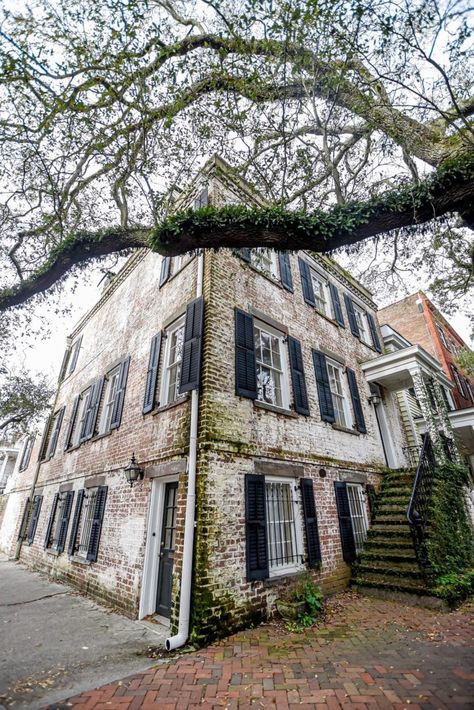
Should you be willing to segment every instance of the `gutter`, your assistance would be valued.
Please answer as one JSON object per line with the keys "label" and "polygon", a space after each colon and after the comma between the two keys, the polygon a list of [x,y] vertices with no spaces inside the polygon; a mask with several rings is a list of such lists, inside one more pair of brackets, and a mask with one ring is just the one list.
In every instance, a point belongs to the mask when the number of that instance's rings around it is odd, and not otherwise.
{"label": "gutter", "polygon": [[[183,549],[182,571],[181,576],[179,617],[177,634],[166,639],[165,646],[167,651],[171,651],[184,645],[189,636],[192,579],[194,542],[196,487],[198,418],[199,414],[199,389],[194,389],[191,393],[191,415],[188,463],[188,472],[186,506]],[[196,298],[202,296],[203,284],[204,250],[200,250],[198,257],[197,270]]]}

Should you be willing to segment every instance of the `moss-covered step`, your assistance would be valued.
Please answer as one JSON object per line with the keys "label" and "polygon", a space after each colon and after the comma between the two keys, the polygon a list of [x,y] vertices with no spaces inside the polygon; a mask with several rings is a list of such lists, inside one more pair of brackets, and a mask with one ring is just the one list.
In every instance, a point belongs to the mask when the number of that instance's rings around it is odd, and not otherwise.
{"label": "moss-covered step", "polygon": [[405,592],[422,595],[428,595],[429,592],[425,583],[419,579],[411,579],[407,577],[400,577],[396,575],[385,575],[374,573],[366,573],[353,580],[352,584],[357,587],[370,587],[385,590],[391,590]]}
{"label": "moss-covered step", "polygon": [[363,558],[357,566],[355,574],[355,578],[369,574],[376,574],[394,576],[406,576],[410,578],[416,578],[424,583],[424,578],[416,561],[374,560]]}

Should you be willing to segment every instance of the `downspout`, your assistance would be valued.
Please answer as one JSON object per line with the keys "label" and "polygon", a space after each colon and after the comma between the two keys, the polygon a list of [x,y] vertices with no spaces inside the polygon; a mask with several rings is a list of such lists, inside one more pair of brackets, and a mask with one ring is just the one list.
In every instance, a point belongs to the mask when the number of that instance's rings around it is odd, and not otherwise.
{"label": "downspout", "polygon": [[[187,490],[184,535],[182,569],[180,591],[180,602],[177,634],[165,640],[166,650],[170,651],[182,646],[186,643],[189,635],[192,578],[193,564],[194,535],[195,517],[196,479],[198,420],[199,410],[199,389],[194,389],[191,393],[191,412]],[[203,281],[204,252],[200,249],[197,262],[197,275],[196,298],[202,297]]]}

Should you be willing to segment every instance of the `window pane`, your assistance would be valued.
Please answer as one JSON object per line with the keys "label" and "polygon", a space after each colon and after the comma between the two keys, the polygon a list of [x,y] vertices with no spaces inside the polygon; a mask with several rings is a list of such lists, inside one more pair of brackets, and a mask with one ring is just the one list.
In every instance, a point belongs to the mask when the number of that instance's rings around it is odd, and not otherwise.
{"label": "window pane", "polygon": [[296,522],[292,489],[292,484],[288,483],[266,481],[267,540],[270,570],[277,570],[301,562],[301,555],[298,554],[296,536]]}
{"label": "window pane", "polygon": [[283,379],[281,348],[281,342],[279,337],[255,327],[256,356],[257,372],[257,396],[258,400],[281,407],[283,407],[283,395],[282,393]]}
{"label": "window pane", "polygon": [[367,518],[364,493],[361,485],[355,484],[347,484],[347,490],[351,517],[353,528],[356,549],[357,555],[362,551],[367,535],[368,522]]}
{"label": "window pane", "polygon": [[94,516],[97,493],[97,488],[92,489],[86,489],[84,493],[79,524],[79,532],[77,542],[77,554],[83,557],[87,557],[87,555]]}

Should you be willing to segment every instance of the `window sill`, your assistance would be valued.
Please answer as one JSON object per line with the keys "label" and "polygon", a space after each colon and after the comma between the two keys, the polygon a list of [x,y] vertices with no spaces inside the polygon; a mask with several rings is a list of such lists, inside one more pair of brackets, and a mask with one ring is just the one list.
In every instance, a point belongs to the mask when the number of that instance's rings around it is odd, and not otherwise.
{"label": "window sill", "polygon": [[[169,283],[170,282],[180,274],[188,265],[192,263],[196,256],[195,250],[191,257],[185,264],[181,265],[179,269],[175,272],[171,274],[165,283]],[[164,283],[163,286],[165,285]]]}
{"label": "window sill", "polygon": [[322,317],[325,320],[335,326],[339,328],[339,327],[344,328],[345,326],[340,325],[337,321],[319,310],[315,307],[312,307],[318,316]]}
{"label": "window sill", "polygon": [[91,565],[92,561],[82,557],[75,555],[68,557],[71,562],[80,564],[85,565]]}
{"label": "window sill", "polygon": [[278,407],[259,400],[253,400],[254,404],[254,407],[260,408],[269,411],[285,416],[294,418],[298,418],[298,414],[292,410],[287,409]]}
{"label": "window sill", "polygon": [[162,412],[167,411],[176,407],[182,404],[190,399],[189,393],[185,393],[184,395],[180,397],[176,400],[170,403],[165,405],[159,406],[151,411],[151,413],[153,416]]}
{"label": "window sill", "polygon": [[360,436],[360,432],[356,431],[356,430],[341,426],[337,424],[333,423],[332,422],[331,427],[336,430],[357,436]]}
{"label": "window sill", "polygon": [[[287,580],[296,579],[307,572],[308,570],[307,566],[303,564],[300,568],[295,568],[287,572],[275,573],[264,581],[264,587],[273,587],[277,586],[283,579],[286,583]],[[272,572],[269,573],[272,575]]]}
{"label": "window sill", "polygon": [[46,548],[45,552],[49,555],[56,556],[56,557],[60,555],[61,553],[57,549],[51,548]]}

